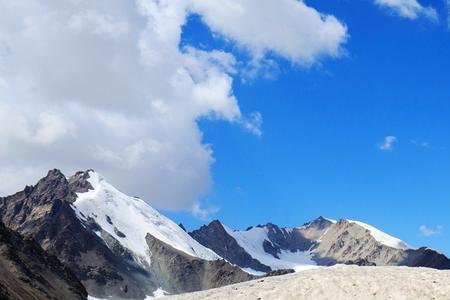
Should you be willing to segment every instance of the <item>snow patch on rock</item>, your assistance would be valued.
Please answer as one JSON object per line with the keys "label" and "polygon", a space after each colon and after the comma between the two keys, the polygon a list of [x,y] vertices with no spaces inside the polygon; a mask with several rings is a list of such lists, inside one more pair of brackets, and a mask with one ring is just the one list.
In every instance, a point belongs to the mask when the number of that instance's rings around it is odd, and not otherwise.
{"label": "snow patch on rock", "polygon": [[[283,269],[293,269],[297,271],[308,269],[316,267],[316,264],[312,257],[311,251],[302,251],[292,252],[288,250],[283,250],[278,254],[279,259],[266,252],[263,247],[264,240],[270,241],[268,237],[268,231],[266,227],[255,227],[247,231],[234,231],[224,225],[225,229],[230,236],[234,238],[239,245],[250,255],[261,263],[270,267],[274,270]],[[256,271],[247,269],[246,272],[258,272]]]}

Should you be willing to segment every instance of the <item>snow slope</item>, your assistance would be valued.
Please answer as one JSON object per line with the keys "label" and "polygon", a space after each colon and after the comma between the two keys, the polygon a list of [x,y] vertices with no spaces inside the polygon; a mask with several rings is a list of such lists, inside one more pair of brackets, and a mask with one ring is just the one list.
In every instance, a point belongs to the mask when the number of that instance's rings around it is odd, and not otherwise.
{"label": "snow slope", "polygon": [[420,300],[427,299],[450,300],[450,271],[440,271],[431,269],[399,267],[368,267],[346,266],[323,267],[292,274],[261,279],[207,291],[168,297],[164,300],[211,300],[228,299],[251,300],[260,299],[283,300],[365,300],[369,299],[376,300],[384,300],[388,299],[399,300]]}
{"label": "snow slope", "polygon": [[220,258],[213,251],[201,245],[193,239],[181,228],[176,224],[158,212],[141,199],[127,196],[119,191],[107,182],[103,177],[96,173],[91,171],[88,180],[94,189],[84,193],[77,193],[77,199],[73,204],[74,209],[81,220],[85,220],[89,217],[93,218],[100,227],[114,237],[126,248],[133,252],[141,262],[146,262],[150,264],[151,258],[145,238],[148,233],[163,242],[189,255],[207,260],[215,260]]}
{"label": "snow slope", "polygon": [[[224,225],[225,229],[230,236],[234,238],[239,245],[249,254],[263,264],[269,266],[274,270],[279,269],[293,269],[297,271],[315,267],[316,264],[312,259],[310,251],[301,252],[303,251],[292,252],[287,250],[283,250],[278,255],[280,259],[278,259],[266,252],[263,247],[263,243],[265,240],[269,240],[268,235],[268,231],[266,227],[255,227],[247,231],[234,231]],[[247,270],[247,271],[255,273],[257,271]]]}
{"label": "snow slope", "polygon": [[364,223],[358,221],[346,220],[349,222],[360,226],[364,228],[370,232],[373,238],[379,242],[380,243],[392,248],[403,250],[411,249],[411,247],[407,244],[399,239],[391,236],[381,231],[374,227]]}
{"label": "snow slope", "polygon": [[[330,229],[341,226],[345,226],[345,224],[329,219],[321,218],[297,228],[283,228],[284,232],[291,234],[296,230],[302,232],[314,245],[307,251],[302,251],[292,252],[288,250],[281,250],[277,258],[265,251],[263,245],[266,240],[270,242],[269,235],[269,228],[265,226],[254,227],[246,231],[234,231],[226,226],[224,226],[227,233],[236,240],[237,243],[253,258],[275,270],[289,268],[298,271],[317,267],[317,252],[318,246],[323,242],[323,238],[327,235]],[[413,249],[409,245],[397,238],[391,236],[370,225],[357,221],[347,220],[343,220],[347,223],[354,224],[368,231],[369,233],[377,242],[389,247],[401,250]],[[327,220],[331,223],[328,228],[321,229],[320,225],[316,222],[323,222],[320,220]],[[257,275],[256,270],[244,269],[243,270]],[[335,236],[328,236],[327,238],[333,240]],[[332,249],[328,249],[325,251],[332,251]]]}

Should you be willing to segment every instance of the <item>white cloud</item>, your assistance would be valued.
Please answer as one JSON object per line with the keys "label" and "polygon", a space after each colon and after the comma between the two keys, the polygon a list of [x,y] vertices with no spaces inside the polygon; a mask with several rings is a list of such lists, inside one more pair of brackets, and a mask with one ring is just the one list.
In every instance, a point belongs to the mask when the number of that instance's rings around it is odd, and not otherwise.
{"label": "white cloud", "polygon": [[447,0],[446,4],[447,6],[447,23],[449,30],[450,28],[450,0]]}
{"label": "white cloud", "polygon": [[210,206],[205,208],[200,206],[199,202],[195,203],[192,209],[192,213],[198,218],[202,220],[206,221],[210,220],[210,217],[215,214],[219,211],[219,208],[214,206]]}
{"label": "white cloud", "polygon": [[242,120],[241,122],[246,129],[250,132],[257,136],[261,136],[262,132],[261,127],[263,122],[263,118],[261,114],[258,112],[256,112],[251,114],[249,118],[247,119]]}
{"label": "white cloud", "polygon": [[291,0],[194,0],[192,9],[201,15],[204,21],[215,32],[235,42],[252,53],[257,60],[262,59],[267,52],[273,52],[299,64],[311,65],[324,55],[336,57],[342,54],[342,45],[348,37],[346,26],[331,15],[322,14],[302,1]]}
{"label": "white cloud", "polygon": [[432,148],[430,143],[428,142],[421,141],[415,140],[411,140],[411,143],[416,146],[427,149],[431,149]]}
{"label": "white cloud", "polygon": [[379,144],[379,149],[383,151],[389,151],[393,150],[396,143],[398,143],[398,139],[394,136],[386,136],[381,144]]}
{"label": "white cloud", "polygon": [[422,236],[429,237],[438,235],[442,235],[444,230],[443,226],[439,225],[438,225],[433,229],[434,228],[429,228],[425,225],[421,225],[419,228],[420,233]]}
{"label": "white cloud", "polygon": [[33,139],[37,142],[46,145],[50,144],[65,136],[69,134],[73,134],[76,130],[76,126],[71,120],[65,119],[62,115],[56,114],[49,112],[44,112],[39,115],[38,121],[37,128],[34,134]]}
{"label": "white cloud", "polygon": [[[255,135],[261,135],[262,116],[258,113],[243,115],[233,91],[233,80],[238,72],[236,57],[220,49],[202,51],[192,46],[179,47],[183,28],[190,13],[198,13],[212,29],[250,51],[252,61],[271,51],[296,63],[311,64],[324,55],[337,57],[346,36],[346,27],[332,16],[324,16],[302,2],[293,0],[271,1],[256,1],[138,0],[134,1],[108,0],[87,1],[57,0],[42,1],[24,0],[0,0],[0,136],[0,195],[14,192],[44,175],[47,169],[58,167],[68,174],[81,169],[94,168],[125,192],[147,199],[158,208],[176,210],[185,209],[192,210],[198,215],[206,215],[198,204],[198,199],[210,191],[212,181],[210,167],[214,160],[212,148],[204,143],[197,121],[202,118],[220,119],[239,124]],[[233,16],[236,9],[240,11],[239,15]],[[223,16],[232,16],[226,21]]]}
{"label": "white cloud", "polygon": [[413,20],[423,16],[435,21],[438,20],[438,15],[436,10],[432,7],[427,7],[422,5],[416,0],[375,0],[376,4],[382,7],[386,7],[398,15],[405,18],[411,19]]}

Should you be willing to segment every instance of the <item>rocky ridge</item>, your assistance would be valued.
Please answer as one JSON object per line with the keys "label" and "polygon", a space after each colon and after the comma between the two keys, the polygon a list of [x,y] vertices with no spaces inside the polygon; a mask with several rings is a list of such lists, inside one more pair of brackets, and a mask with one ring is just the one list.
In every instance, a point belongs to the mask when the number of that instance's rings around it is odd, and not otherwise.
{"label": "rocky ridge", "polygon": [[71,271],[66,267],[54,256],[48,254],[30,237],[23,237],[19,234],[7,228],[0,221],[0,299],[21,300],[35,299],[38,300],[57,299],[78,300],[87,299],[87,292],[81,283]]}
{"label": "rocky ridge", "polygon": [[[426,267],[438,269],[450,269],[450,260],[442,254],[436,251],[425,247],[419,248],[411,248],[401,241],[380,232],[370,226],[357,222],[345,220],[334,221],[321,217],[296,228],[281,228],[271,223],[250,228],[245,231],[232,231],[216,220],[189,234],[206,247],[210,248],[231,262],[243,268],[250,268],[256,271],[267,272],[268,268],[275,270],[283,268],[301,268],[307,266],[329,266],[337,264],[354,264],[362,266],[395,266]],[[379,240],[380,236],[386,240]]]}

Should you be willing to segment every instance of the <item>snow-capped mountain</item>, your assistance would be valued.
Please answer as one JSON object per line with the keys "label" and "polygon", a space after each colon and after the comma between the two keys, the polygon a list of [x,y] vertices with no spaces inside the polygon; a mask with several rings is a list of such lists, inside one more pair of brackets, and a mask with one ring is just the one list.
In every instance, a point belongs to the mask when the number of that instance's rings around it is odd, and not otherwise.
{"label": "snow-capped mountain", "polygon": [[[275,226],[269,224],[269,225],[258,227],[254,227],[246,231],[234,231],[225,226],[224,227],[228,235],[235,239],[240,247],[242,247],[253,258],[259,261],[264,265],[269,266],[271,270],[286,269],[293,269],[297,270],[316,265],[312,257],[311,249],[299,248],[298,249],[286,247],[275,248],[274,244],[270,242],[271,240],[268,236],[274,236],[278,234],[284,239],[289,239],[292,234],[292,229],[283,229],[278,232],[276,232]],[[251,272],[254,270],[248,269],[246,270]]]}
{"label": "snow-capped mountain", "polygon": [[412,249],[410,246],[401,240],[381,231],[374,227],[359,221],[347,220],[350,223],[355,224],[362,227],[367,230],[374,239],[381,244],[395,249],[401,250],[405,250]]}
{"label": "snow-capped mountain", "polygon": [[[88,222],[91,218],[105,232],[117,239],[122,246],[131,251],[137,260],[141,260],[144,263],[151,264],[151,256],[146,240],[146,235],[148,234],[170,246],[191,256],[211,261],[221,258],[211,250],[201,245],[191,237],[179,226],[158,212],[141,199],[127,196],[119,191],[110,184],[100,175],[93,171],[89,171],[87,181],[92,188],[85,192],[78,193],[75,201],[72,205],[78,216],[82,222]],[[101,234],[100,230],[95,233]]]}
{"label": "snow-capped mountain", "polygon": [[337,264],[354,264],[361,265],[427,267],[442,269],[450,269],[450,260],[443,255],[433,250],[426,248],[413,248],[399,239],[391,236],[365,223],[349,220],[342,220],[336,221],[321,217],[300,227],[294,228],[281,228],[273,224],[260,225],[243,231],[233,231],[218,221],[214,221],[208,225],[190,233],[192,237],[221,256],[247,271],[257,273],[289,268],[296,270],[301,270],[318,266],[327,266]]}
{"label": "snow-capped mountain", "polygon": [[249,280],[266,273],[273,275],[284,273],[289,269],[299,270],[342,263],[362,265],[388,265],[423,266],[442,269],[450,269],[450,260],[436,251],[426,248],[414,249],[402,241],[361,222],[346,220],[334,221],[322,217],[296,228],[282,228],[273,224],[259,225],[244,231],[235,231],[216,221],[188,234],[183,228],[162,215],[141,199],[123,194],[94,171],[79,172],[68,178],[58,170],[52,170],[34,186],[28,186],[22,191],[8,197],[0,198],[0,219],[7,227],[24,235],[33,237],[44,250],[56,256],[83,284],[90,295],[100,299],[145,299],[163,291],[173,294],[208,289]]}
{"label": "snow-capped mountain", "polygon": [[44,250],[54,255],[77,276],[91,296],[102,299],[145,299],[153,295],[155,291],[165,291],[172,294],[206,289],[248,280],[254,277],[223,260],[211,250],[201,245],[191,237],[180,227],[156,211],[141,199],[130,197],[117,190],[98,174],[92,171],[79,172],[67,179],[59,170],[52,170],[34,186],[28,186],[22,191],[8,197],[0,198],[0,220],[9,228],[34,238]]}

